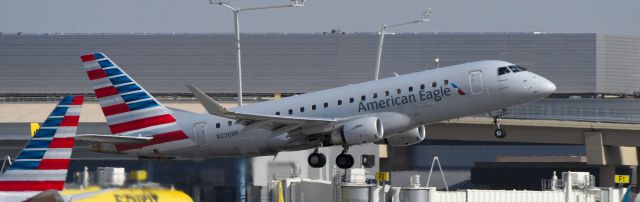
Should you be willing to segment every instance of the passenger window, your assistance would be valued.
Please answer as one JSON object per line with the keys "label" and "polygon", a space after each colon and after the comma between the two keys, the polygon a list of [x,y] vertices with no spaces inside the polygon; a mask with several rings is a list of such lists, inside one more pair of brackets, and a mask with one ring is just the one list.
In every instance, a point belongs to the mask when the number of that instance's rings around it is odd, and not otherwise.
{"label": "passenger window", "polygon": [[216,128],[220,128],[221,124],[220,126],[220,123],[216,123]]}
{"label": "passenger window", "polygon": [[361,96],[361,101],[365,101],[366,100],[366,96],[364,95]]}
{"label": "passenger window", "polygon": [[354,98],[350,98],[349,101],[351,103],[355,102],[354,101]]}
{"label": "passenger window", "polygon": [[401,89],[397,89],[397,94],[401,94]]}
{"label": "passenger window", "polygon": [[300,112],[304,112],[304,107],[300,107]]}
{"label": "passenger window", "polygon": [[373,97],[374,99],[378,97],[377,93],[373,93]]}
{"label": "passenger window", "polygon": [[280,112],[279,111],[274,114],[276,115],[280,115]]}
{"label": "passenger window", "polygon": [[448,83],[448,80],[444,80],[444,85],[448,85],[449,81]]}
{"label": "passenger window", "polygon": [[325,102],[324,104],[324,108],[327,108],[328,107],[328,103]]}
{"label": "passenger window", "polygon": [[291,109],[289,109],[288,113],[290,116],[293,112],[293,110]]}
{"label": "passenger window", "polygon": [[436,82],[432,82],[432,87],[434,87],[434,89],[437,85],[437,83]]}
{"label": "passenger window", "polygon": [[228,126],[231,126],[232,125],[232,121],[228,121]]}
{"label": "passenger window", "polygon": [[424,90],[425,88],[425,84],[421,84],[420,87],[421,90]]}
{"label": "passenger window", "polygon": [[507,67],[502,67],[498,68],[498,75],[503,75],[509,73],[510,73],[510,72]]}
{"label": "passenger window", "polygon": [[316,110],[316,105],[312,105],[312,110]]}
{"label": "passenger window", "polygon": [[385,96],[389,96],[390,95],[389,91],[385,91]]}
{"label": "passenger window", "polygon": [[410,93],[411,92],[413,91],[413,87],[409,87],[408,89]]}
{"label": "passenger window", "polygon": [[338,102],[338,105],[340,105],[342,104],[342,100],[338,100],[337,104]]}

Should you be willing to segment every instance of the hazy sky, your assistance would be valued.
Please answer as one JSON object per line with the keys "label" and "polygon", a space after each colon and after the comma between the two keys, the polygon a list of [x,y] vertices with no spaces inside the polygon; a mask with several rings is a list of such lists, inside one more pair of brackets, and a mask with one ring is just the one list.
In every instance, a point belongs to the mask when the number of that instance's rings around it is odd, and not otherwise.
{"label": "hazy sky", "polygon": [[[347,32],[378,32],[381,23],[392,24],[416,19],[426,8],[431,7],[435,10],[432,23],[407,26],[391,30],[397,32],[432,32],[531,32],[536,31],[547,32],[574,33],[590,32],[640,36],[640,0],[532,0],[528,1],[512,0],[437,0],[433,1],[419,0],[307,0],[304,7],[251,11],[241,13],[241,30],[245,33],[284,32],[297,33],[322,32],[337,28]],[[106,1],[86,0],[0,0],[0,32],[27,32],[31,33],[48,32],[114,33],[131,32],[177,32],[202,33],[206,32],[233,33],[232,12],[217,5],[210,5],[208,0],[110,0]],[[233,0],[232,4],[242,7],[281,4],[287,4],[288,0]]]}

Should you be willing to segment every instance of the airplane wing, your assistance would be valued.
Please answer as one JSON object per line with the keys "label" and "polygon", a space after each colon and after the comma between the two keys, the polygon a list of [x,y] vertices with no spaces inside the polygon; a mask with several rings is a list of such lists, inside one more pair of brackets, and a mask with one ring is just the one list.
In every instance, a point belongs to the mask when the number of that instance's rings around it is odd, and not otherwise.
{"label": "airplane wing", "polygon": [[300,129],[299,132],[309,134],[319,132],[323,132],[335,129],[336,126],[342,123],[345,119],[310,117],[302,117],[280,116],[246,113],[234,112],[227,109],[207,95],[201,90],[196,87],[187,84],[187,86],[207,111],[210,114],[237,120],[242,124],[247,126],[244,130],[253,129],[261,127],[273,130],[282,130],[282,132],[288,132],[296,129]]}

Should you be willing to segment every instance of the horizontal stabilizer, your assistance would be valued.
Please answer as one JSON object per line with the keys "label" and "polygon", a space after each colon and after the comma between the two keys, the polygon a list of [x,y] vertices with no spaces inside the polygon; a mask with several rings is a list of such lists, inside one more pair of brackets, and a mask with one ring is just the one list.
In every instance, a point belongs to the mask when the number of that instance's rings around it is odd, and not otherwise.
{"label": "horizontal stabilizer", "polygon": [[138,143],[150,141],[154,138],[150,136],[118,136],[112,135],[90,134],[80,134],[76,136],[77,141],[78,140],[87,141],[99,142],[114,143]]}

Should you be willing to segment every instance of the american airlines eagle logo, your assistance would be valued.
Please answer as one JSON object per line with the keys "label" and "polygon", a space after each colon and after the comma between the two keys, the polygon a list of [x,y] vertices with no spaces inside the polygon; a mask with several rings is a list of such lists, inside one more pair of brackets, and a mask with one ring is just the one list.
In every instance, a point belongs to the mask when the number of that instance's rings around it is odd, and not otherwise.
{"label": "american airlines eagle logo", "polygon": [[[358,112],[367,111],[373,111],[391,107],[394,107],[412,103],[421,102],[438,102],[447,97],[453,95],[452,91],[454,90],[460,95],[465,95],[467,94],[454,83],[447,80],[446,79],[444,84],[438,87],[434,81],[433,88],[429,89],[422,89],[416,92],[415,91],[408,94],[395,95],[387,95],[386,99],[382,99],[365,102],[363,101],[359,102]],[[400,89],[397,93],[400,94]]]}
{"label": "american airlines eagle logo", "polygon": [[467,94],[454,83],[455,82],[450,82],[450,85],[456,90],[459,95],[465,95]]}

